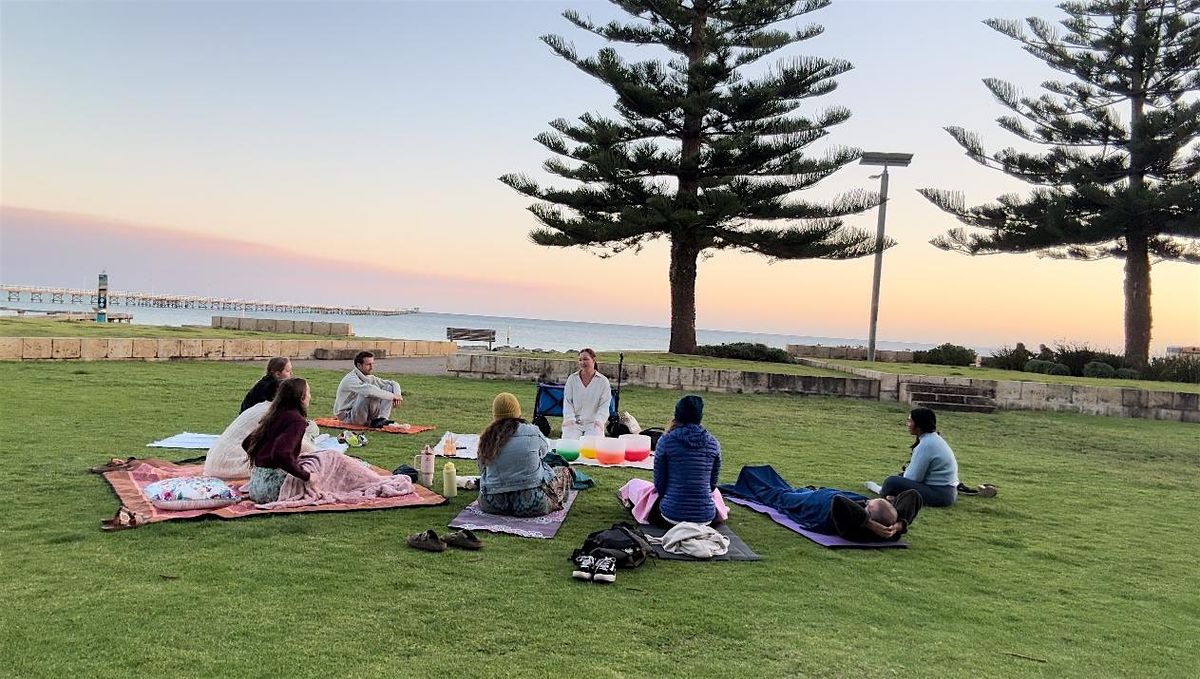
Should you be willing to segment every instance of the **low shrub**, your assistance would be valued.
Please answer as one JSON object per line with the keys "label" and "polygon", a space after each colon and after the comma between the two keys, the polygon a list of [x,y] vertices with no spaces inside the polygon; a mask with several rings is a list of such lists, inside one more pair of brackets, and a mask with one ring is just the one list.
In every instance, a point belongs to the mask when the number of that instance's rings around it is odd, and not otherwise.
{"label": "low shrub", "polygon": [[1115,376],[1116,370],[1113,366],[1105,362],[1097,361],[1092,361],[1085,364],[1082,371],[1083,376],[1099,378],[1111,378]]}
{"label": "low shrub", "polygon": [[791,357],[785,350],[764,345],[760,343],[753,343],[739,342],[716,345],[701,345],[696,348],[696,354],[706,356],[764,362],[785,363],[792,363]]}
{"label": "low shrub", "polygon": [[968,348],[950,343],[946,343],[927,351],[915,351],[913,359],[915,363],[958,366],[965,366],[972,365],[976,358],[976,352]]}
{"label": "low shrub", "polygon": [[1034,357],[1032,352],[1028,351],[1023,343],[1017,343],[1015,348],[1010,349],[1007,345],[995,350],[990,356],[982,358],[982,366],[997,369],[1020,371],[1024,369],[1025,364]]}
{"label": "low shrub", "polygon": [[1200,384],[1200,356],[1165,356],[1151,359],[1150,364],[1143,373],[1143,378],[1152,380],[1182,382]]}
{"label": "low shrub", "polygon": [[1137,370],[1129,368],[1120,368],[1115,371],[1115,377],[1121,379],[1139,379],[1140,375]]}
{"label": "low shrub", "polygon": [[1024,369],[1025,372],[1031,372],[1043,374],[1058,375],[1070,375],[1070,370],[1066,365],[1052,361],[1037,359],[1032,359],[1025,364]]}

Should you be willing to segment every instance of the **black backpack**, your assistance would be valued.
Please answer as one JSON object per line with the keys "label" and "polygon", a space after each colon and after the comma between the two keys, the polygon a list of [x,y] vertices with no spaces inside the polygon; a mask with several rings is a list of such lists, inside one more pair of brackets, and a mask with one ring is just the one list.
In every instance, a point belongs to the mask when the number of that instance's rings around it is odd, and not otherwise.
{"label": "black backpack", "polygon": [[599,556],[610,556],[615,559],[617,568],[622,569],[635,568],[643,564],[647,558],[655,554],[653,548],[639,527],[626,522],[620,522],[609,528],[591,533],[585,539],[582,547],[574,551],[570,558],[574,560],[580,554]]}

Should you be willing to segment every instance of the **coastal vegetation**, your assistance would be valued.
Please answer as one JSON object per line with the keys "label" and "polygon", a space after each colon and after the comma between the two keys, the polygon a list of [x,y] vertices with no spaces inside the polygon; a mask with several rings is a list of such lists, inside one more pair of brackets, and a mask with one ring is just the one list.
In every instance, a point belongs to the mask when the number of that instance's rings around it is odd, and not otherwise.
{"label": "coastal vegetation", "polygon": [[[1200,539],[1187,512],[1161,512],[1164,499],[1184,508],[1200,500],[1195,424],[1035,412],[942,415],[938,425],[958,455],[964,481],[996,483],[996,499],[964,498],[954,508],[922,511],[908,538],[908,551],[827,551],[747,510],[735,509],[729,525],[764,560],[708,563],[652,562],[604,587],[571,580],[568,556],[587,533],[627,518],[612,493],[639,470],[586,468],[598,486],[581,494],[555,540],[533,540],[482,533],[484,551],[430,554],[405,547],[404,536],[432,527],[438,531],[475,496],[464,492],[444,506],[401,510],[296,514],[234,520],[175,521],[107,535],[96,528],[118,505],[103,479],[84,470],[111,457],[158,455],[180,460],[196,452],[146,449],[146,442],[183,431],[218,432],[234,417],[243,391],[260,376],[261,366],[220,363],[0,363],[0,439],[5,445],[2,573],[0,632],[7,673],[16,676],[220,676],[234,671],[255,676],[488,675],[526,677],[578,672],[600,676],[841,676],[885,673],[947,676],[1188,676],[1194,670],[1200,593],[1192,584]],[[903,405],[814,396],[707,394],[704,422],[723,444],[722,482],[732,481],[743,464],[772,464],[789,482],[850,488],[898,469],[909,453]],[[512,390],[528,408],[535,389],[530,383],[398,376],[405,388],[404,419],[439,427],[416,437],[373,435],[358,454],[386,469],[405,462],[444,431],[477,432],[486,424],[494,393]],[[647,426],[669,420],[676,392],[627,387],[621,401]],[[301,370],[314,392],[313,414],[328,412],[341,371]]]}

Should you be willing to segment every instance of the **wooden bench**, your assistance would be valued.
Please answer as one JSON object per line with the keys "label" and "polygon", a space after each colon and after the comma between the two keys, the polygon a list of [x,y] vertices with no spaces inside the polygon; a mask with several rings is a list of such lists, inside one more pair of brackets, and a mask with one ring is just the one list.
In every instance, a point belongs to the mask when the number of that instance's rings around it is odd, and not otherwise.
{"label": "wooden bench", "polygon": [[448,340],[457,341],[470,341],[487,342],[490,351],[496,338],[496,331],[493,329],[480,329],[458,328],[448,327],[446,330],[446,336]]}

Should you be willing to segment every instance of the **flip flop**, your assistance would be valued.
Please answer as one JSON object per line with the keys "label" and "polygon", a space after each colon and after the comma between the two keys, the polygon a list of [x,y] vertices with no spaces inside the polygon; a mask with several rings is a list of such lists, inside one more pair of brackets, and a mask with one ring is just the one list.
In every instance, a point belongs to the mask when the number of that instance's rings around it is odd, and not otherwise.
{"label": "flip flop", "polygon": [[475,551],[479,550],[483,548],[483,544],[471,530],[467,529],[461,529],[445,537],[444,541],[446,545],[466,550]]}

